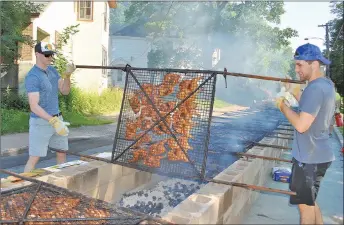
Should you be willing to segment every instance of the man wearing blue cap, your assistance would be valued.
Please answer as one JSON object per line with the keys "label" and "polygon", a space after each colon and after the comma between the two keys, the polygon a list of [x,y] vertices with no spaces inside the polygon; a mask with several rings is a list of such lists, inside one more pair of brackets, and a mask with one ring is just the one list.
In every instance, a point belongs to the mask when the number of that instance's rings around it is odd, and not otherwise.
{"label": "man wearing blue cap", "polygon": [[294,56],[295,62],[295,70],[301,81],[307,81],[308,85],[298,97],[299,103],[299,108],[298,113],[292,110],[288,101],[284,96],[277,98],[276,105],[294,127],[295,128],[292,149],[293,162],[291,179],[290,184],[290,190],[295,191],[298,195],[290,197],[290,204],[297,205],[300,211],[300,224],[323,224],[323,221],[320,209],[316,202],[316,198],[320,187],[320,183],[331,163],[335,158],[330,146],[330,134],[329,130],[335,109],[335,89],[332,81],[322,75],[320,65],[329,65],[330,61],[324,57],[318,47],[308,43],[297,48]]}

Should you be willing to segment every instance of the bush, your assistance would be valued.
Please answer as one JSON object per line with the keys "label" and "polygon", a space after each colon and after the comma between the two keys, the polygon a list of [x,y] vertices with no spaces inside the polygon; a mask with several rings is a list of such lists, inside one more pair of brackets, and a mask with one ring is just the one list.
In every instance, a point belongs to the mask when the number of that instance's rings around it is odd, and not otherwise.
{"label": "bush", "polygon": [[16,92],[11,90],[8,87],[4,93],[2,93],[1,100],[1,108],[10,109],[14,109],[26,112],[29,112],[30,110],[29,104],[28,101],[27,96],[23,94],[19,94]]}
{"label": "bush", "polygon": [[59,105],[62,112],[74,112],[79,113],[83,115],[98,115],[116,112],[120,110],[123,92],[121,89],[115,88],[110,88],[103,91],[100,95],[96,92],[83,92],[80,88],[73,86],[69,95],[65,96],[60,95],[60,101]]}

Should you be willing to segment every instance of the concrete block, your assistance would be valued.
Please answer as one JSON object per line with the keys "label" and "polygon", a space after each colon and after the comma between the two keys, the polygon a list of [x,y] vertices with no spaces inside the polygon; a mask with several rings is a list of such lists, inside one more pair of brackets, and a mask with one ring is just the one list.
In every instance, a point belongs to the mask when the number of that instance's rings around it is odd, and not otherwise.
{"label": "concrete block", "polygon": [[132,174],[134,174],[134,173],[139,171],[139,170],[128,167],[122,166],[122,175],[125,176]]}
{"label": "concrete block", "polygon": [[148,172],[142,171],[137,171],[135,174],[135,186],[137,186],[137,187],[149,182],[151,180],[152,176],[152,174]]}
{"label": "concrete block", "polygon": [[232,202],[232,196],[233,192],[230,190],[232,190],[232,186],[220,184],[212,183],[208,183],[208,184],[198,191],[197,194],[199,194],[207,196],[213,199],[214,199],[214,204],[212,205],[213,209],[212,210],[219,221],[220,217],[222,218],[224,212],[231,206]]}
{"label": "concrete block", "polygon": [[172,213],[168,213],[163,219],[164,219],[174,224],[192,224],[190,218],[184,217],[180,216],[182,215],[177,215]]}

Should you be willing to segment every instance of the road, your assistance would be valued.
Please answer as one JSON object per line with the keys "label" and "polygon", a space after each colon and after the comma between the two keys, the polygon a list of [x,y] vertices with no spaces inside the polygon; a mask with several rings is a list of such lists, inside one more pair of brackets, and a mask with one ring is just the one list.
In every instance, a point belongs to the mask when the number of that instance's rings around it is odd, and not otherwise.
{"label": "road", "polygon": [[[114,139],[113,135],[109,136],[104,136],[91,138],[87,138],[80,140],[74,141],[69,143],[70,151],[88,155],[93,154],[98,152],[111,151]],[[23,153],[15,156],[1,157],[0,162],[0,168],[9,170],[15,172],[19,173],[23,172],[26,162],[29,156],[27,151]],[[41,168],[56,165],[55,153],[48,151],[47,156],[41,159],[37,165],[37,168]],[[71,161],[80,158],[75,156],[71,156],[67,155],[67,161]],[[8,176],[6,174],[0,174],[0,178]]]}

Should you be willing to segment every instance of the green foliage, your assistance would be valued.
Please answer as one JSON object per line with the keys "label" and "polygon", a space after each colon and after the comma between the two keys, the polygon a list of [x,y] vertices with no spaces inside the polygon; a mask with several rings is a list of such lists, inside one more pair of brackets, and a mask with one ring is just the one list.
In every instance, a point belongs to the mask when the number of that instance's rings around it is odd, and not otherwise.
{"label": "green foliage", "polygon": [[[278,51],[290,45],[289,39],[297,35],[296,31],[290,28],[282,29],[272,26],[280,22],[280,16],[284,13],[283,2],[270,1],[272,2],[246,1],[244,2],[133,2],[125,12],[126,22],[131,23],[141,20],[146,21],[145,26],[153,40],[153,47],[151,51],[148,55],[149,67],[166,67],[203,68],[210,69],[211,65],[211,54],[215,48],[221,48],[221,58],[230,57],[225,54],[244,54],[249,55],[250,59],[261,59],[254,62],[252,67],[263,65],[265,72],[270,67],[275,65],[273,58],[275,54],[280,54]],[[242,49],[233,50],[233,43],[239,43],[252,51],[248,54]],[[287,66],[282,65],[278,70],[283,70],[283,73],[287,73],[290,67],[288,59]],[[171,46],[171,40],[180,42],[173,49]],[[291,58],[292,54],[289,50],[287,57]],[[257,50],[255,55],[253,50]]]}
{"label": "green foliage", "polygon": [[344,50],[344,20],[343,22],[344,14],[344,2],[332,2],[331,5],[332,10],[331,11],[336,17],[334,20],[330,21],[331,25],[329,28],[330,30],[330,60],[333,62],[330,66],[330,75],[335,84],[337,88],[338,93],[344,96],[344,58],[343,54]]}
{"label": "green foliage", "polygon": [[[19,110],[11,109],[7,109],[1,108],[1,135],[7,134],[24,132],[28,132],[29,128],[29,119],[30,113]],[[112,123],[114,121],[89,117],[73,112],[64,112],[64,119],[72,124],[68,127],[77,127],[85,125],[100,125]]]}
{"label": "green foliage", "polygon": [[66,67],[68,63],[67,57],[65,56],[63,52],[63,48],[68,42],[71,38],[71,37],[80,31],[76,28],[78,28],[79,24],[75,25],[73,25],[65,28],[62,32],[55,47],[56,49],[57,54],[54,56],[54,60],[53,63],[59,73],[59,74],[63,75],[66,70]]}
{"label": "green foliage", "polygon": [[13,91],[9,88],[8,87],[4,93],[2,93],[1,100],[1,108],[11,109],[15,109],[20,110],[24,112],[28,112],[30,109],[26,95],[17,93],[18,92]]}
{"label": "green foliage", "polygon": [[120,89],[115,88],[111,89],[107,89],[103,91],[100,95],[95,92],[83,92],[80,88],[73,86],[69,95],[65,96],[60,95],[60,108],[62,112],[73,112],[78,113],[84,115],[98,115],[116,112],[118,112],[120,109],[122,99],[122,95],[123,91]]}
{"label": "green foliage", "polygon": [[15,133],[20,132],[24,132],[28,131],[29,127],[29,112],[24,112],[19,110],[11,109],[7,109],[1,108],[1,134]]}
{"label": "green foliage", "polygon": [[18,44],[24,44],[33,45],[33,40],[28,36],[22,34],[22,32],[30,23],[31,14],[40,11],[41,5],[33,3],[29,1],[0,1],[0,16],[1,40],[0,55],[3,62],[6,66],[1,68],[3,72],[6,71],[12,67],[16,60],[20,57],[18,49]]}
{"label": "green foliage", "polygon": [[214,104],[214,108],[221,108],[229,106],[231,106],[231,104],[225,101],[219,99],[215,99]]}

